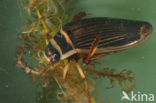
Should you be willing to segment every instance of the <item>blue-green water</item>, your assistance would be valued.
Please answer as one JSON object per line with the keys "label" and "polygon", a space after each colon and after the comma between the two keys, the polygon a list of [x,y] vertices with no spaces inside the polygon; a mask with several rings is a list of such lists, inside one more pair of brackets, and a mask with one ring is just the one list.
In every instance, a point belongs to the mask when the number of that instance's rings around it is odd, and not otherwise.
{"label": "blue-green water", "polygon": [[[99,60],[105,67],[116,68],[120,71],[124,69],[133,70],[136,75],[136,82],[137,84],[135,90],[133,91],[137,93],[139,91],[142,93],[150,94],[151,93],[156,95],[156,58],[156,45],[155,47],[156,41],[156,31],[155,33],[156,25],[156,5],[155,7],[156,1],[154,0],[98,0],[78,0],[78,6],[81,11],[85,11],[91,14],[92,17],[109,17],[129,19],[148,21],[153,24],[153,32],[151,37],[148,41],[141,45],[124,51],[122,52],[113,54],[106,56]],[[0,68],[1,66],[0,73],[0,103],[35,103],[36,91],[36,85],[32,83],[29,77],[24,74],[22,70],[14,66],[14,59],[16,47],[18,45],[17,40],[17,35],[21,32],[21,28],[26,20],[24,16],[21,15],[18,2],[17,0],[1,0],[0,3]],[[110,99],[112,99],[113,103],[121,103],[121,96],[122,92],[120,87],[118,85],[112,89],[105,89],[105,87],[110,86],[108,79],[102,79],[97,81],[98,87],[98,94],[104,97],[106,101],[105,103]],[[147,103],[145,102],[137,102],[140,103]]]}

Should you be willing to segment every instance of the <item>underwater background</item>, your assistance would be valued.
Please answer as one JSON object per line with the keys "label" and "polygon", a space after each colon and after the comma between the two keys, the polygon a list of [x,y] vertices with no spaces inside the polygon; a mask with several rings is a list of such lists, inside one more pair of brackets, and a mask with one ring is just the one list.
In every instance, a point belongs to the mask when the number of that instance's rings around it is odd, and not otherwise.
{"label": "underwater background", "polygon": [[[136,94],[139,90],[141,93],[152,94],[156,95],[156,45],[155,47],[156,41],[156,5],[155,7],[156,1],[154,0],[96,0],[75,0],[77,3],[76,9],[77,7],[79,11],[84,11],[87,13],[91,14],[91,17],[108,17],[128,19],[146,21],[150,22],[153,26],[153,32],[150,39],[143,44],[133,48],[117,53],[112,54],[104,57],[98,61],[102,63],[104,67],[115,68],[119,71],[125,69],[134,71],[136,75],[136,88],[133,90]],[[17,36],[21,33],[21,29],[27,19],[26,20],[27,15],[23,15],[20,10],[19,5],[20,5],[18,0],[0,0],[0,103],[36,103],[37,87],[38,83],[32,83],[30,77],[25,74],[22,69],[18,68],[14,65],[14,59],[16,51],[16,47],[21,43],[17,40]],[[97,80],[98,90],[98,95],[104,97],[105,103],[108,103],[108,101],[112,101],[114,103],[121,103],[122,92],[121,88],[117,83],[114,88],[108,89],[105,88],[111,85],[107,78]],[[53,103],[57,103],[56,97],[53,95]],[[55,82],[53,89],[56,93],[57,86]],[[130,103],[129,101],[125,103]]]}

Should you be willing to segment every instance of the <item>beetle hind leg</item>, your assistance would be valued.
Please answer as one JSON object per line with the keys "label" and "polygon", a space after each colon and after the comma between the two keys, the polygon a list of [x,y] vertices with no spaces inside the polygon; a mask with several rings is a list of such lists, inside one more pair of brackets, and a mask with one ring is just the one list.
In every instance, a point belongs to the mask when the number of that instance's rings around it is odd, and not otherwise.
{"label": "beetle hind leg", "polygon": [[86,77],[82,69],[78,63],[76,63],[77,70],[79,71],[81,77],[84,81],[85,90],[87,94],[88,98],[88,103],[91,103],[91,96],[90,95],[88,82]]}
{"label": "beetle hind leg", "polygon": [[96,37],[93,42],[90,48],[90,50],[88,56],[86,58],[85,57],[83,61],[85,64],[88,63],[89,59],[95,54],[97,47],[100,37],[100,35],[96,35]]}

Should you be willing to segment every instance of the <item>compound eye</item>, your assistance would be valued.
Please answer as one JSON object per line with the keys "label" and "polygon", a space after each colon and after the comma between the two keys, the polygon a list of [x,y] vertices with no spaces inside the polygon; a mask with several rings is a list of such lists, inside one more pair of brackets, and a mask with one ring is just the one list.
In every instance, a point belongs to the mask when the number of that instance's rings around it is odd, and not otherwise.
{"label": "compound eye", "polygon": [[50,48],[47,48],[47,56],[51,56],[53,54],[51,50],[50,52]]}

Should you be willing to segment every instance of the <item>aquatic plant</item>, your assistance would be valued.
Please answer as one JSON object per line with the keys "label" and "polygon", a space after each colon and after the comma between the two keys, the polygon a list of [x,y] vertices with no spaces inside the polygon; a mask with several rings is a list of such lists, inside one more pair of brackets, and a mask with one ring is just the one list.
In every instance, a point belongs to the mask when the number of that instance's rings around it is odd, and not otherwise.
{"label": "aquatic plant", "polygon": [[[112,87],[114,87],[117,80],[119,84],[123,90],[128,91],[132,90],[135,86],[135,84],[129,84],[134,81],[135,76],[133,72],[124,70],[118,73],[117,74],[116,69],[102,68],[104,67],[98,68],[94,68],[97,63],[91,62],[87,65],[83,65],[82,60],[79,60],[79,63],[83,69],[86,75],[89,82],[89,89],[91,97],[88,97],[88,94],[86,92],[85,87],[80,77],[79,73],[75,70],[76,66],[76,61],[70,61],[70,69],[67,80],[64,82],[63,77],[62,79],[64,67],[68,64],[66,59],[54,64],[49,64],[46,60],[43,53],[48,40],[52,37],[59,32],[63,25],[71,21],[73,16],[71,8],[73,1],[71,0],[21,0],[22,7],[27,11],[30,16],[26,25],[23,27],[22,32],[19,36],[21,43],[17,50],[16,59],[16,63],[18,67],[22,68],[27,75],[31,75],[32,79],[35,81],[38,77],[42,79],[42,88],[41,92],[39,92],[37,97],[36,102],[41,103],[45,102],[47,103],[51,103],[51,99],[52,95],[56,92],[57,96],[56,95],[57,99],[63,103],[70,103],[68,102],[77,103],[87,103],[88,99],[90,99],[91,103],[95,103],[94,96],[92,93],[96,87],[94,82],[91,80],[106,77],[110,80]],[[58,91],[53,89],[54,83],[57,83],[58,87]]]}

